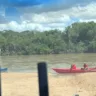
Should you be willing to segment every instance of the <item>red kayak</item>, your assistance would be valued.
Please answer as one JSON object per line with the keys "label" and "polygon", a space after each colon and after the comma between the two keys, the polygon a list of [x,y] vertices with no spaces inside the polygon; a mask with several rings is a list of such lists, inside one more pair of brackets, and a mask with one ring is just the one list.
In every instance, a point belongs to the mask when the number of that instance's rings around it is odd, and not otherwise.
{"label": "red kayak", "polygon": [[87,70],[85,70],[81,68],[72,69],[72,70],[69,68],[70,69],[66,68],[68,69],[64,68],[53,68],[54,71],[58,73],[79,73],[92,72],[96,72],[96,67],[92,68],[88,68]]}

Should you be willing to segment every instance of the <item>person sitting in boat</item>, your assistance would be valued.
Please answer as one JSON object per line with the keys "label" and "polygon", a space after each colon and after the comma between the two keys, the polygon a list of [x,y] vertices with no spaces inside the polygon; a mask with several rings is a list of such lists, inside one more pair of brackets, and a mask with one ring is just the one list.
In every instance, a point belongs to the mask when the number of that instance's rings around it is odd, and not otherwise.
{"label": "person sitting in boat", "polygon": [[76,69],[76,65],[74,64],[71,65],[71,70]]}
{"label": "person sitting in boat", "polygon": [[86,70],[88,69],[88,66],[85,62],[83,66],[85,71]]}

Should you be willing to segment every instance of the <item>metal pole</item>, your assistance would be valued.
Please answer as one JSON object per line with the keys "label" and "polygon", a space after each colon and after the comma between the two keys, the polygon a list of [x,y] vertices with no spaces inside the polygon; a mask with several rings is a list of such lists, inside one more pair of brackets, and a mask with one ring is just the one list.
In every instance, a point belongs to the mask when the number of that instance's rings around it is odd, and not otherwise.
{"label": "metal pole", "polygon": [[38,63],[38,77],[39,81],[38,79],[39,83],[39,92],[40,96],[49,96],[48,89],[48,80],[47,76],[48,78],[47,73],[47,67],[45,62],[42,62]]}

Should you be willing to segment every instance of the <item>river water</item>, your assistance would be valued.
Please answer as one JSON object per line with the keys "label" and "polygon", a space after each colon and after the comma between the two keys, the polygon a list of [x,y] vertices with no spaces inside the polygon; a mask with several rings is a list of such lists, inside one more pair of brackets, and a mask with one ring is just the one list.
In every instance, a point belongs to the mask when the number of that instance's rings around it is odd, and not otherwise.
{"label": "river water", "polygon": [[86,63],[90,66],[92,67],[96,65],[96,55],[95,53],[93,54],[66,54],[50,55],[38,55],[22,56],[1,56],[0,59],[0,64],[2,68],[6,67],[8,68],[8,72],[37,72],[37,66],[38,62],[42,62],[43,61],[47,63],[48,72],[53,72],[52,68],[70,68],[71,64],[75,64],[79,67],[82,67],[84,63]]}

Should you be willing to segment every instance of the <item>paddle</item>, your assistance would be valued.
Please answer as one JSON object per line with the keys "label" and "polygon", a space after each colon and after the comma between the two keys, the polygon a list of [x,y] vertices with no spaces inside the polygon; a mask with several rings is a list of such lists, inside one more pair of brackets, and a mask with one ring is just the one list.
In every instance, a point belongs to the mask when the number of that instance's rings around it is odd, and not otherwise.
{"label": "paddle", "polygon": [[38,64],[38,72],[39,86],[39,92],[40,96],[49,96],[48,89],[48,83],[47,79],[48,81],[47,76],[47,70],[46,63],[45,62],[41,62],[39,63]]}

